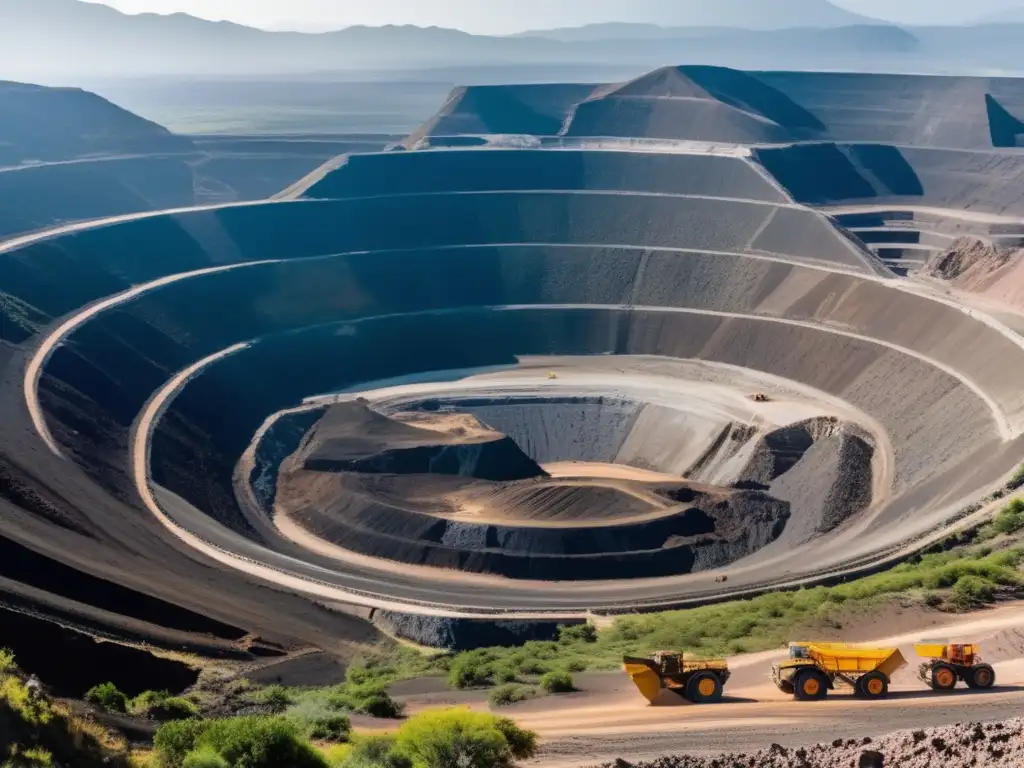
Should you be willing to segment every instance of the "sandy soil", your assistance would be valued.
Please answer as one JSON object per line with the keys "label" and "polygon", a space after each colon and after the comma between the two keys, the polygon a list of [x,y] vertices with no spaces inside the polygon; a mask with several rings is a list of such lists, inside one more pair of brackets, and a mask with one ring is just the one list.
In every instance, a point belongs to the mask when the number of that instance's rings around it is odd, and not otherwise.
{"label": "sandy soil", "polygon": [[542,466],[553,478],[591,478],[631,480],[645,482],[670,482],[679,481],[680,477],[674,475],[617,464],[589,462],[566,461],[568,462],[553,462]]}

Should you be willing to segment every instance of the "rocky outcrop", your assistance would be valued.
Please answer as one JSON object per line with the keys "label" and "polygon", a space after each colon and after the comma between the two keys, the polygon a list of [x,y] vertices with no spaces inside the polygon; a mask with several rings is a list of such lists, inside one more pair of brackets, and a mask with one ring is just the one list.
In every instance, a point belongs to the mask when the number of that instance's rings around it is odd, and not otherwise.
{"label": "rocky outcrop", "polygon": [[1020,258],[1020,250],[1004,249],[971,237],[958,238],[946,251],[937,254],[929,259],[919,272],[924,275],[950,281],[974,281],[998,270],[1005,266],[1011,259]]}
{"label": "rocky outcrop", "polygon": [[425,646],[453,651],[460,651],[489,646],[518,646],[530,641],[548,641],[557,639],[559,624],[577,622],[531,621],[504,621],[449,618],[408,614],[384,610],[374,612],[372,619],[374,623],[388,633]]}
{"label": "rocky outcrop", "polygon": [[1024,764],[1024,719],[982,724],[973,723],[894,733],[875,740],[871,738],[838,738],[830,743],[791,749],[778,744],[754,753],[707,756],[670,756],[647,762],[632,763],[622,758],[601,768],[723,768],[737,766],[748,768],[903,768],[932,768],[939,765],[948,768],[1007,768]]}

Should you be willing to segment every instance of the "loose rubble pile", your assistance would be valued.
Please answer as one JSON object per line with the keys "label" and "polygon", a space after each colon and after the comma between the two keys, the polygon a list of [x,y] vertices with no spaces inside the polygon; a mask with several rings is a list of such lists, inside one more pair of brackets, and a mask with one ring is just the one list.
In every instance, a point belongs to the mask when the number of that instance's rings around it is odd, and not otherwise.
{"label": "loose rubble pile", "polygon": [[637,764],[621,760],[601,768],[938,768],[1021,768],[1024,764],[1024,720],[1017,719],[998,723],[957,725],[925,730],[897,732],[879,739],[843,740],[795,750],[776,745],[756,753],[743,755],[733,754],[710,757],[674,756]]}

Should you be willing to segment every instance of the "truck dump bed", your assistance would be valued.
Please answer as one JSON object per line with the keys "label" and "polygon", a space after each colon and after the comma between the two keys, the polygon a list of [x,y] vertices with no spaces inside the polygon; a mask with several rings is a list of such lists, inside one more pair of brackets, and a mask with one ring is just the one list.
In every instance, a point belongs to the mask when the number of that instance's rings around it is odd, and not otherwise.
{"label": "truck dump bed", "polygon": [[808,645],[809,656],[824,670],[837,673],[858,675],[877,670],[891,678],[894,673],[908,663],[898,648],[866,648],[839,643],[815,643]]}

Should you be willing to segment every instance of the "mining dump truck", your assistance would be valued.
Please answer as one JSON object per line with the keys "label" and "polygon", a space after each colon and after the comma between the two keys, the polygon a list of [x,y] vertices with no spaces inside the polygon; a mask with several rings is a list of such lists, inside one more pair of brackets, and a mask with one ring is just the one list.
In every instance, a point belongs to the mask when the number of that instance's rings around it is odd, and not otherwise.
{"label": "mining dump truck", "polygon": [[935,691],[949,691],[954,689],[961,680],[971,689],[989,689],[995,684],[995,672],[992,666],[982,661],[979,646],[975,644],[921,643],[914,645],[916,654],[928,660],[919,666],[919,677]]}
{"label": "mining dump truck", "polygon": [[898,648],[865,648],[839,643],[790,643],[789,658],[773,666],[773,680],[779,689],[804,701],[822,700],[839,683],[850,686],[859,697],[879,700],[887,695],[891,676],[908,663]]}
{"label": "mining dump truck", "polygon": [[624,657],[624,670],[629,675],[639,691],[652,704],[662,690],[669,690],[696,704],[713,703],[721,699],[725,685],[730,675],[727,663],[724,659],[688,659],[681,653],[664,651],[655,653],[651,658]]}

